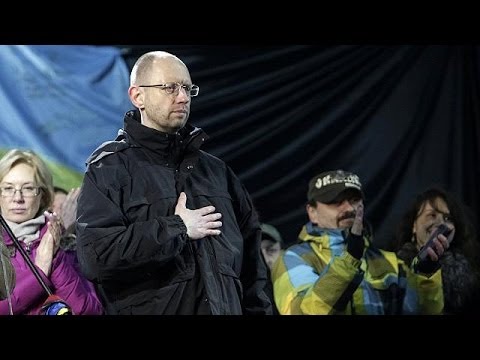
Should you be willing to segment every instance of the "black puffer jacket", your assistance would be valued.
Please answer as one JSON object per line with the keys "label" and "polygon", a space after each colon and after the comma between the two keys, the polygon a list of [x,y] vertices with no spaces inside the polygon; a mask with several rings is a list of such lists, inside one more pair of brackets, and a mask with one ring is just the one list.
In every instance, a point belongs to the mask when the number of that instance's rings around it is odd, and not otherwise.
{"label": "black puffer jacket", "polygon": [[[206,313],[197,310],[199,298],[211,314],[258,314],[271,313],[271,305],[264,291],[266,270],[259,247],[261,233],[257,214],[245,188],[227,165],[217,158],[198,149],[207,137],[202,130],[188,125],[177,134],[166,134],[141,125],[138,111],[130,111],[125,118],[125,130],[120,130],[118,138],[99,147],[86,162],[88,166],[78,202],[77,251],[82,270],[87,278],[95,282],[109,314],[175,314]],[[180,191],[187,192],[187,208],[194,209],[212,204],[222,215],[222,234],[194,241],[188,239],[183,221],[174,212]]]}

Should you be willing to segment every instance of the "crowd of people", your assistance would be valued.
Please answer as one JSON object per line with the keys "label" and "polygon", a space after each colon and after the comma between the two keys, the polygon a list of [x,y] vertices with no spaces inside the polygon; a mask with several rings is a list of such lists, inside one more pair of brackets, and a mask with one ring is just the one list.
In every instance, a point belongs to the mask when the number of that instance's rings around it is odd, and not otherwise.
{"label": "crowd of people", "polygon": [[370,314],[374,315],[427,314],[440,314],[443,310],[443,303],[441,274],[436,264],[448,246],[448,240],[441,234],[435,241],[435,247],[429,249],[428,258],[423,261],[414,260],[415,266],[409,267],[393,253],[374,247],[368,227],[364,225],[364,195],[359,177],[355,174],[341,170],[322,172],[309,181],[306,210],[309,220],[299,234],[298,243],[288,248],[275,264],[272,275],[275,301],[281,314],[301,315],[306,314]]}
{"label": "crowd of people", "polygon": [[[53,184],[52,174],[43,160],[31,150],[13,149],[0,159],[0,211],[4,222],[0,236],[0,315],[49,314],[52,295],[77,315],[240,315],[244,314],[317,315],[350,315],[459,314],[475,312],[480,294],[479,242],[474,225],[464,210],[464,206],[455,196],[440,188],[432,188],[420,193],[399,222],[394,252],[375,247],[371,226],[364,215],[368,197],[357,174],[340,169],[324,171],[312,177],[308,185],[305,209],[308,220],[291,246],[287,246],[276,226],[262,222],[248,191],[234,172],[225,162],[201,149],[208,137],[204,131],[188,122],[192,98],[199,95],[200,88],[192,82],[189,69],[181,59],[167,52],[153,51],[142,55],[132,68],[128,95],[134,108],[125,114],[123,127],[116,138],[103,143],[90,156],[81,186],[68,191]],[[448,234],[435,234],[440,225],[448,227]]]}

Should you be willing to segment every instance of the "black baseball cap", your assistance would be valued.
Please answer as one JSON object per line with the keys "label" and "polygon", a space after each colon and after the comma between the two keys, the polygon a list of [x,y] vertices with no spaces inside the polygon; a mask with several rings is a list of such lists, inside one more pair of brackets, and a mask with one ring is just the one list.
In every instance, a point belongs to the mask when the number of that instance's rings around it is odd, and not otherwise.
{"label": "black baseball cap", "polygon": [[342,170],[335,170],[321,173],[317,175],[310,180],[307,195],[308,201],[317,201],[328,204],[333,202],[339,195],[345,191],[349,191],[358,192],[359,196],[363,199],[364,195],[362,190],[362,186],[359,178],[356,174]]}

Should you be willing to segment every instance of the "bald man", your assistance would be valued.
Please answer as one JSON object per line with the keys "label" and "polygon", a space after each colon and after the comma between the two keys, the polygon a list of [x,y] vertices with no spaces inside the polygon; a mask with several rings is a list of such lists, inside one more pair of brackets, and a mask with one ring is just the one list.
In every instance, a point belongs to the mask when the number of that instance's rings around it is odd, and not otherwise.
{"label": "bald man", "polygon": [[123,127],[115,140],[101,145],[87,160],[87,168],[78,202],[77,219],[77,251],[83,272],[91,280],[95,282],[109,314],[271,314],[271,304],[264,292],[266,280],[266,268],[260,252],[261,231],[257,213],[244,186],[230,168],[221,160],[199,149],[208,138],[203,130],[188,123],[192,98],[199,96],[199,87],[193,84],[188,68],[182,60],[167,52],[155,51],[141,55],[132,69],[128,94],[135,109],[126,113]]}

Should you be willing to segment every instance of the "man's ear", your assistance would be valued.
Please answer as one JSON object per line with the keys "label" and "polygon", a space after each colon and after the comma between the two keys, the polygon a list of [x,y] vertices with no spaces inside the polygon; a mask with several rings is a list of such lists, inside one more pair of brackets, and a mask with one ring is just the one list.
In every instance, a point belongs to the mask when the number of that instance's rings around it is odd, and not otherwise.
{"label": "man's ear", "polygon": [[131,85],[133,86],[130,86],[128,91],[129,97],[133,105],[137,108],[141,110],[144,109],[144,93],[139,87],[135,86]]}
{"label": "man's ear", "polygon": [[307,204],[306,207],[306,211],[310,221],[315,222],[317,213],[317,209],[309,204]]}

